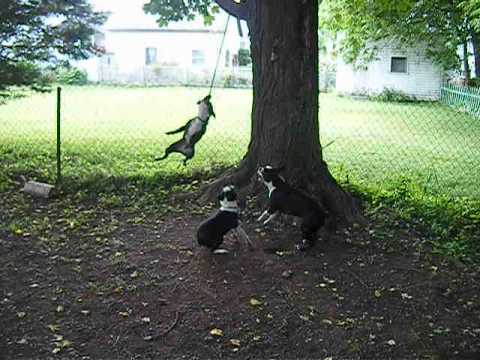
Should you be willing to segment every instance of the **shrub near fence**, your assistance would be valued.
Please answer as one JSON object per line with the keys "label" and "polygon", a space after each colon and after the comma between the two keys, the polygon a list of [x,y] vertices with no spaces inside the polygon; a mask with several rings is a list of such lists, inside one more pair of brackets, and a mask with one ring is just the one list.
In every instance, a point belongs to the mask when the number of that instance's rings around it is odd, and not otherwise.
{"label": "shrub near fence", "polygon": [[467,87],[450,84],[447,84],[441,87],[441,102],[447,105],[455,108],[460,111],[468,113],[473,116],[480,117],[480,88]]}

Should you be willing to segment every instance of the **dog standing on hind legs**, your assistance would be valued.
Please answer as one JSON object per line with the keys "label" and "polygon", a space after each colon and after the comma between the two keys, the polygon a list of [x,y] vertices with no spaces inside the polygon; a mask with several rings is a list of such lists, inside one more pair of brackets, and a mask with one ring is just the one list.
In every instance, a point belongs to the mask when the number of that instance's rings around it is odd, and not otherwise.
{"label": "dog standing on hind legs", "polygon": [[203,222],[199,227],[197,231],[197,240],[199,245],[207,247],[211,251],[216,254],[221,254],[228,253],[228,250],[219,248],[224,239],[224,235],[228,233],[231,230],[235,230],[237,238],[243,238],[251,251],[254,248],[252,243],[248,236],[239,223],[239,214],[240,210],[237,201],[237,196],[233,185],[227,185],[229,186],[224,186],[218,197],[221,206],[218,212]]}
{"label": "dog standing on hind legs", "polygon": [[213,107],[210,101],[211,96],[209,95],[197,102],[198,108],[198,114],[195,118],[191,119],[183,126],[175,130],[167,132],[165,133],[168,135],[184,132],[182,139],[168,146],[163,156],[155,159],[156,161],[165,160],[173,151],[184,155],[183,165],[185,166],[188,160],[190,160],[195,155],[195,145],[203,136],[205,134],[210,116],[216,117]]}
{"label": "dog standing on hind legs", "polygon": [[264,211],[258,219],[259,222],[268,217],[263,223],[264,225],[271,221],[279,212],[302,218],[301,230],[302,234],[302,241],[296,245],[297,250],[304,251],[312,247],[315,243],[317,239],[317,232],[325,223],[327,216],[326,212],[320,207],[316,201],[299,191],[289,186],[279,174],[283,168],[275,168],[268,166],[258,168],[257,173],[260,179],[268,189],[269,203],[268,209]]}

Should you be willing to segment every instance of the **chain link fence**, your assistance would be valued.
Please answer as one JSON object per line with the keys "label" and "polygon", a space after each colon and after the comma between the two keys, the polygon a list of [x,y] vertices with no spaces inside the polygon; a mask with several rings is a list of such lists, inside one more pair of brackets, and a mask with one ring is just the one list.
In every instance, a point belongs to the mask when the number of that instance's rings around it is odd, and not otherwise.
{"label": "chain link fence", "polygon": [[[74,184],[114,177],[153,179],[172,173],[187,173],[237,163],[245,153],[249,142],[252,93],[250,89],[214,89],[212,101],[218,118],[211,118],[204,138],[197,144],[195,157],[186,168],[182,166],[182,155],[174,154],[160,163],[153,159],[162,155],[167,146],[180,138],[182,134],[166,135],[167,131],[178,128],[197,114],[196,102],[208,93],[206,88],[168,87],[133,87],[89,86],[64,88],[62,99],[62,175]],[[366,98],[340,96],[333,93],[321,93],[320,98],[320,131],[324,157],[335,176],[346,178],[352,182],[371,184],[381,187],[394,179],[407,178],[430,190],[456,196],[476,197],[480,195],[478,176],[480,169],[480,120],[460,107],[455,107],[445,99],[437,102],[389,102]],[[56,106],[54,94],[35,94],[28,97],[11,100],[0,106],[0,177],[7,179],[23,174],[44,181],[54,182],[56,175],[55,148],[55,116]]]}

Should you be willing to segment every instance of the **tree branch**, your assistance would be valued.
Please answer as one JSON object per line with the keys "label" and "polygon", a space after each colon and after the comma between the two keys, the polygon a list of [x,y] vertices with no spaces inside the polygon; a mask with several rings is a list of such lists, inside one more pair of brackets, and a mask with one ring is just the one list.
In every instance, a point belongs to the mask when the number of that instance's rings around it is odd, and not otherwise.
{"label": "tree branch", "polygon": [[243,20],[247,20],[248,18],[248,9],[249,7],[248,2],[254,1],[256,0],[241,0],[241,1],[237,3],[236,1],[232,0],[215,0],[216,3],[224,10],[231,15],[235,17]]}

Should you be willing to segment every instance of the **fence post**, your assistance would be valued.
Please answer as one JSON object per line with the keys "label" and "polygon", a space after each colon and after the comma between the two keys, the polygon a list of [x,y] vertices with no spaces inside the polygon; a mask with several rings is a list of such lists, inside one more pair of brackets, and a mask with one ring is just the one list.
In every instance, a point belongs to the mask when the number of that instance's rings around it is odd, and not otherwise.
{"label": "fence post", "polygon": [[61,87],[57,87],[57,91],[56,114],[56,164],[57,166],[56,181],[58,184],[61,180]]}

